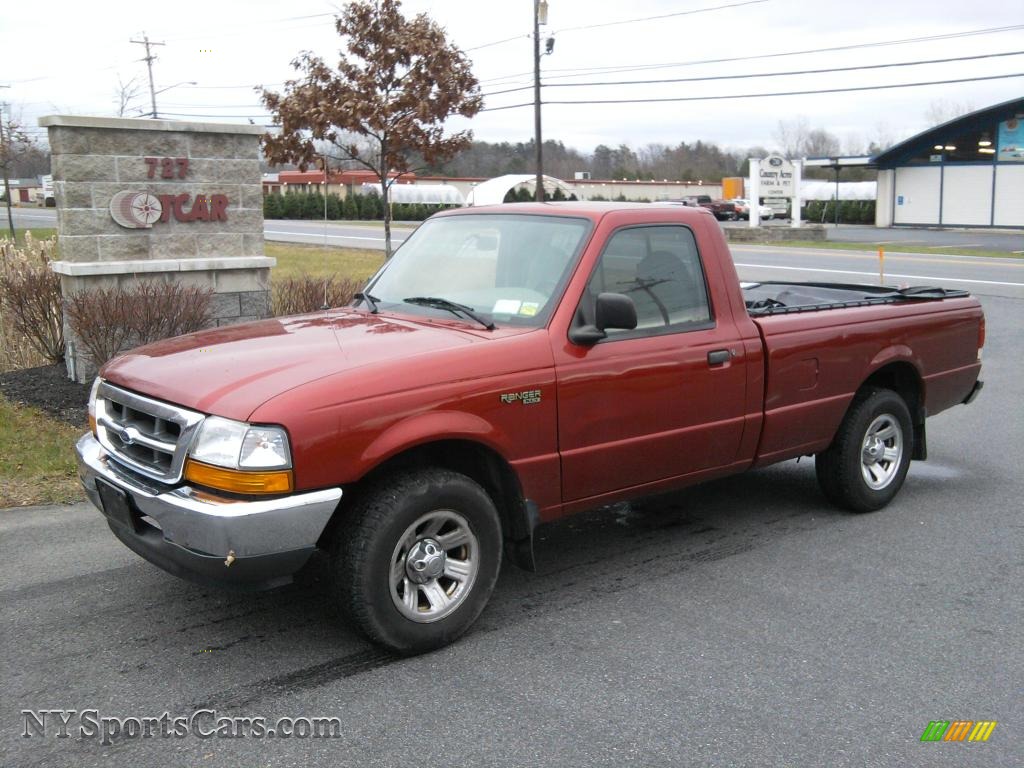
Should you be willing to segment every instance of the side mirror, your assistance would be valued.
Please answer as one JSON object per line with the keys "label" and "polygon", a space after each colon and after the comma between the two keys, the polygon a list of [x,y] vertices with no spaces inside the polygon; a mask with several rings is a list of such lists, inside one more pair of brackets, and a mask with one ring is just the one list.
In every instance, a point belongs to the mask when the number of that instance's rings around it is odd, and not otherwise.
{"label": "side mirror", "polygon": [[635,305],[631,298],[623,294],[613,293],[600,293],[595,302],[595,321],[593,325],[584,325],[571,330],[569,336],[571,341],[577,344],[586,345],[594,344],[607,336],[606,329],[623,329],[628,330],[635,329],[637,325],[637,317]]}

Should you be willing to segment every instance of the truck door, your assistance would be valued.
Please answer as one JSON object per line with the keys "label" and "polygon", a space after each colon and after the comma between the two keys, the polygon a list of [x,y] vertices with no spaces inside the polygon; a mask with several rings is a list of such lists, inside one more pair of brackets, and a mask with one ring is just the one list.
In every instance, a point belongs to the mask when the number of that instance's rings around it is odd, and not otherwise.
{"label": "truck door", "polygon": [[590,276],[577,315],[587,316],[587,308],[601,292],[620,293],[633,298],[639,322],[635,330],[609,330],[606,338],[590,346],[555,345],[559,432],[564,501],[568,502],[727,465],[736,460],[742,434],[746,375],[739,335],[729,308],[710,301],[705,269],[692,230],[682,224],[624,227],[611,235]]}

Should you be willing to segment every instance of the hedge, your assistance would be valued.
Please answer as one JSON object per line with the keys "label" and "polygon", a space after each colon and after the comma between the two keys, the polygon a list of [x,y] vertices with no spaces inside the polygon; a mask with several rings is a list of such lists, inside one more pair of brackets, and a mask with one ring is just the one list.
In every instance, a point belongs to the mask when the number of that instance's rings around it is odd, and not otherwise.
{"label": "hedge", "polygon": [[[875,220],[875,200],[840,200],[839,205],[839,222],[847,224],[873,224]],[[808,201],[803,210],[802,217],[804,221],[818,223],[830,223],[835,222],[835,200],[826,201]]]}
{"label": "hedge", "polygon": [[[268,194],[264,196],[263,207],[265,219],[295,219],[324,220],[324,198],[320,192],[301,192],[289,191],[284,194]],[[382,220],[384,211],[378,195],[349,195],[342,199],[334,193],[327,196],[327,220]],[[451,207],[447,205],[411,203],[392,203],[392,219],[398,221],[422,221],[438,211]]]}

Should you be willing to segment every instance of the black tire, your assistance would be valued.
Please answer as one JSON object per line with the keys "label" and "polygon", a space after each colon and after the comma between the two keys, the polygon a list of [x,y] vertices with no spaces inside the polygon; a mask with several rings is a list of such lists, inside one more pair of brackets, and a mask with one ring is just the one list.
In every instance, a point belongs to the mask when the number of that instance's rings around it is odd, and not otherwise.
{"label": "black tire", "polygon": [[[910,465],[914,437],[911,416],[904,400],[894,391],[878,388],[865,388],[858,393],[846,414],[830,447],[816,456],[815,466],[818,482],[825,496],[835,505],[859,513],[874,511],[886,506],[900,490]],[[898,439],[899,458],[888,462],[870,463],[869,450],[878,451],[895,448]],[[878,436],[886,433],[891,425],[894,438],[878,443]],[[874,430],[877,425],[882,430],[873,434],[872,446],[867,445],[869,430]]]}
{"label": "black tire", "polygon": [[[493,501],[477,483],[462,474],[437,468],[412,471],[389,477],[362,492],[345,521],[336,529],[332,565],[335,596],[361,631],[372,640],[400,654],[411,655],[442,647],[459,638],[474,622],[487,604],[500,570],[502,551],[501,523]],[[453,518],[434,539],[424,534],[418,541],[435,542],[465,526],[467,543],[444,554],[463,553],[464,560],[451,560],[455,563],[477,562],[472,576],[459,583],[443,574],[430,581],[454,595],[447,613],[440,609],[437,618],[430,618],[436,590],[428,596],[426,586],[412,585],[403,566],[408,552],[401,544],[417,521],[429,518],[424,531],[435,521],[430,515]],[[414,603],[426,603],[425,610],[400,605],[411,584]],[[405,586],[393,586],[397,567]]]}

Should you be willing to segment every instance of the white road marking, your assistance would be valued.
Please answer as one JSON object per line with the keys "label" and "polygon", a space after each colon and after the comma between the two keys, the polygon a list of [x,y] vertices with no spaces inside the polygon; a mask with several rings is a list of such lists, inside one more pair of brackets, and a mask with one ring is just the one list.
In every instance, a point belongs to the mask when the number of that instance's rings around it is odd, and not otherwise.
{"label": "white road marking", "polygon": [[[263,234],[302,236],[322,239],[326,236],[320,233],[265,230]],[[327,238],[332,239],[361,240],[384,242],[384,237],[370,237],[342,235],[326,235]],[[398,238],[392,235],[392,242],[403,242],[405,238]]]}
{"label": "white road marking", "polygon": [[[789,271],[839,274],[878,277],[878,271],[873,272],[816,268],[780,266],[736,262],[734,266],[747,268],[783,270]],[[1018,287],[1024,287],[1024,283],[969,279],[964,278],[917,275],[885,272],[886,278],[902,278],[922,280],[992,285]]]}
{"label": "white road marking", "polygon": [[938,248],[977,248],[984,247],[984,244],[969,244],[957,243],[959,244],[945,245],[937,245],[931,247]]}

